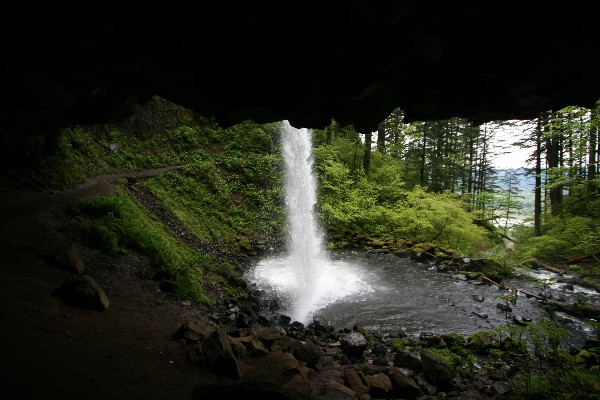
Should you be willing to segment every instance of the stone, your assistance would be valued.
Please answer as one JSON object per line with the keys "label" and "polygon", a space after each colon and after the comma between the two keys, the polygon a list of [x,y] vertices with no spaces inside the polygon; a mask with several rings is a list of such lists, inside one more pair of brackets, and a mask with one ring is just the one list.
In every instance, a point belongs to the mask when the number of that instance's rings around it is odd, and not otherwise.
{"label": "stone", "polygon": [[87,308],[99,311],[103,311],[107,309],[110,303],[104,291],[91,276],[85,275],[81,275],[79,276],[75,276],[64,282],[57,288],[56,292],[66,303],[83,308]]}
{"label": "stone", "polygon": [[420,353],[422,363],[422,367],[426,377],[433,384],[443,387],[451,381],[453,374],[443,360],[432,352],[428,350],[422,350]]}
{"label": "stone", "polygon": [[203,342],[202,349],[207,367],[215,373],[235,379],[241,379],[241,374],[236,357],[230,344],[228,336],[222,328],[218,328]]}
{"label": "stone", "polygon": [[351,358],[361,358],[363,355],[363,353],[367,346],[367,341],[363,334],[357,331],[351,331],[340,339],[342,350]]}

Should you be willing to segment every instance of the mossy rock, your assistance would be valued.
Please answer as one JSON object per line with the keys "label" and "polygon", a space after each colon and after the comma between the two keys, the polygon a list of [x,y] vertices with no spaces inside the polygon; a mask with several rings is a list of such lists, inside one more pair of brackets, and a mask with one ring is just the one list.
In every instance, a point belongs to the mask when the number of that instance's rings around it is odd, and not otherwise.
{"label": "mossy rock", "polygon": [[368,242],[368,245],[375,249],[380,248],[386,248],[388,247],[388,243],[382,240],[370,238]]}
{"label": "mossy rock", "polygon": [[496,282],[500,283],[504,277],[509,275],[510,271],[504,266],[497,261],[492,259],[482,259],[481,262],[480,271],[486,276]]}
{"label": "mossy rock", "polygon": [[462,335],[455,333],[446,333],[441,335],[441,337],[448,347],[460,346],[464,345],[466,341],[464,337]]}
{"label": "mossy rock", "polygon": [[395,349],[400,351],[406,349],[420,350],[422,347],[422,343],[418,338],[412,337],[401,337],[403,338],[394,339],[393,342],[393,346]]}
{"label": "mossy rock", "polygon": [[535,258],[531,258],[521,262],[521,265],[526,267],[530,267],[536,269],[540,268],[541,267],[541,263]]}
{"label": "mossy rock", "polygon": [[507,337],[501,341],[498,347],[501,350],[512,354],[513,355],[527,355],[527,350],[523,343],[520,342],[516,339],[512,337]]}
{"label": "mossy rock", "polygon": [[493,347],[493,335],[489,332],[478,332],[471,335],[467,338],[467,344],[470,349],[475,353],[484,354]]}
{"label": "mossy rock", "polygon": [[418,253],[422,252],[426,252],[430,254],[435,254],[437,248],[437,244],[433,243],[420,243],[412,246],[411,250]]}
{"label": "mossy rock", "polygon": [[600,282],[599,278],[595,277],[588,276],[583,278],[580,282],[581,285],[586,287],[595,289],[598,292],[600,292]]}
{"label": "mossy rock", "polygon": [[441,263],[443,262],[451,259],[451,255],[448,254],[448,253],[438,250],[437,250],[434,255],[436,262]]}
{"label": "mossy rock", "polygon": [[598,355],[584,349],[584,350],[579,351],[579,352],[575,357],[575,363],[587,365],[585,366],[590,367],[597,364],[599,359]]}

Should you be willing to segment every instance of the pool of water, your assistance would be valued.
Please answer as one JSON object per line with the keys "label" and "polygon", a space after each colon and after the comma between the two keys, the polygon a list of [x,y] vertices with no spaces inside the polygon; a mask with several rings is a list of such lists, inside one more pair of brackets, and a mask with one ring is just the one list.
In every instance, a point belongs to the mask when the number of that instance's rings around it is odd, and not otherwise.
{"label": "pool of water", "polygon": [[[435,267],[391,254],[377,254],[349,251],[337,251],[330,254],[328,261],[317,268],[323,271],[312,280],[311,288],[296,286],[300,280],[285,258],[275,258],[264,260],[248,272],[246,279],[262,291],[264,297],[276,299],[281,308],[277,311],[305,324],[315,318],[323,318],[340,329],[357,325],[382,334],[392,334],[402,331],[411,336],[417,336],[425,332],[439,334],[452,332],[467,335],[480,331],[487,331],[510,323],[514,314],[531,321],[548,318],[548,314],[539,300],[534,297],[528,298],[519,291],[515,301],[506,297],[513,293],[489,284],[482,284],[479,280],[469,281],[462,275],[438,272]],[[553,276],[540,272],[537,281],[513,278],[502,282],[506,286],[515,287],[529,293],[538,294],[545,290],[553,293],[553,298],[571,302],[578,296],[585,296],[587,302],[599,302],[600,295],[588,289],[574,287],[573,291],[565,291],[561,284],[548,285],[545,289],[540,281]],[[573,321],[568,325],[573,334],[582,339],[594,333],[590,325],[571,317],[563,316]],[[498,304],[510,306],[512,312],[508,313],[498,308]]]}

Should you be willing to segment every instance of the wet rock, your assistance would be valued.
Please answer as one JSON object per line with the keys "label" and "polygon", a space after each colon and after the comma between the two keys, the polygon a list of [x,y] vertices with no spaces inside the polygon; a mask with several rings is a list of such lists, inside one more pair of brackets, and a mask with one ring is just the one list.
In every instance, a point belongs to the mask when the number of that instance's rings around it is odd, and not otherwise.
{"label": "wet rock", "polygon": [[199,326],[192,322],[185,322],[180,325],[180,327],[176,333],[176,337],[182,338],[189,342],[193,342],[204,341],[208,336],[210,334]]}
{"label": "wet rock", "polygon": [[262,356],[268,354],[269,352],[260,341],[253,336],[247,336],[239,338],[240,343],[243,345],[247,352],[247,354],[253,357]]}
{"label": "wet rock", "polygon": [[531,319],[523,317],[524,316],[514,314],[512,317],[512,321],[516,324],[522,326],[526,326],[527,324],[527,322],[531,322]]}
{"label": "wet rock", "polygon": [[185,349],[189,360],[192,365],[203,365],[205,362],[205,358],[202,349],[201,343],[195,342],[197,343],[186,344]]}
{"label": "wet rock", "polygon": [[276,314],[272,317],[273,325],[284,327],[287,327],[290,323],[292,320],[288,315],[282,314]]}
{"label": "wet rock", "polygon": [[392,383],[390,379],[387,375],[383,373],[367,376],[370,387],[369,393],[371,397],[376,399],[381,398],[387,398],[389,393],[392,391]]}
{"label": "wet rock", "polygon": [[323,320],[319,320],[315,319],[306,327],[306,331],[310,333],[315,336],[326,336],[332,334],[335,330],[335,326]]}
{"label": "wet rock", "polygon": [[348,387],[343,384],[333,380],[331,380],[326,382],[322,391],[322,395],[318,397],[321,399],[344,400],[355,400],[360,397],[358,397],[355,391]]}
{"label": "wet rock", "polygon": [[370,390],[370,384],[369,382],[362,372],[358,371],[351,367],[344,369],[344,375],[349,387],[359,396],[364,394],[368,394]]}
{"label": "wet rock", "polygon": [[363,334],[357,331],[351,331],[342,337],[340,341],[342,350],[348,357],[355,358],[362,358],[363,354],[367,346],[367,341]]}
{"label": "wet rock", "polygon": [[251,323],[251,319],[249,315],[243,312],[240,312],[236,314],[235,319],[235,326],[238,328],[247,328],[249,327]]}
{"label": "wet rock", "polygon": [[305,338],[306,329],[304,325],[300,322],[296,321],[293,321],[286,329],[286,333],[290,336],[301,340]]}
{"label": "wet rock", "polygon": [[491,384],[491,392],[498,395],[503,396],[507,395],[511,390],[511,388],[508,384],[501,382],[495,382]]}
{"label": "wet rock", "polygon": [[438,335],[436,335],[431,332],[421,332],[419,336],[419,340],[423,342],[424,342],[427,347],[445,347],[445,343],[442,338]]}
{"label": "wet rock", "polygon": [[418,352],[408,350],[404,350],[396,353],[394,360],[394,365],[398,367],[403,367],[408,368],[414,371],[419,371],[421,368],[421,360]]}
{"label": "wet rock", "polygon": [[207,367],[215,373],[235,379],[241,379],[241,374],[237,360],[234,355],[234,353],[229,341],[228,336],[224,330],[220,328],[218,328],[205,340],[202,346],[202,350],[204,354]]}
{"label": "wet rock", "polygon": [[392,384],[391,398],[415,399],[423,394],[423,392],[414,379],[405,374],[400,368],[394,367],[390,367],[387,372],[387,374]]}
{"label": "wet rock", "polygon": [[303,343],[299,341],[300,345],[295,350],[293,354],[300,361],[305,362],[309,368],[315,368],[319,360],[324,354],[324,353],[320,346],[317,345],[311,341],[308,341]]}
{"label": "wet rock", "polygon": [[268,347],[269,347],[276,341],[282,338],[283,334],[282,330],[278,327],[266,327],[258,332],[255,337],[258,339]]}
{"label": "wet rock", "polygon": [[425,349],[420,352],[423,370],[428,381],[441,387],[447,387],[453,376],[449,368],[445,364],[442,359],[430,351]]}

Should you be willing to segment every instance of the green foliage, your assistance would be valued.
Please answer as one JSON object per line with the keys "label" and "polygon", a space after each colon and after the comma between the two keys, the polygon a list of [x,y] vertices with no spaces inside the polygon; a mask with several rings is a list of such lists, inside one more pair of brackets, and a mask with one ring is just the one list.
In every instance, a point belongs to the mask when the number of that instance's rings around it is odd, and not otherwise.
{"label": "green foliage", "polygon": [[487,232],[482,228],[474,224],[474,215],[465,210],[464,204],[453,194],[447,191],[440,193],[427,193],[421,187],[417,187],[408,193],[405,202],[396,205],[399,210],[396,230],[401,237],[411,237],[420,242],[435,241],[460,251],[475,253],[484,249]]}
{"label": "green foliage", "polygon": [[544,261],[553,261],[561,257],[572,257],[589,254],[593,254],[600,246],[600,223],[598,219],[581,216],[565,216],[548,217],[544,226],[545,229],[542,236],[521,236],[517,248],[525,258],[537,258]]}
{"label": "green foliage", "polygon": [[40,180],[45,182],[51,187],[61,189],[71,188],[85,181],[88,177],[100,174],[139,170],[169,165],[174,165],[188,161],[200,147],[206,146],[207,138],[200,129],[186,126],[178,127],[172,130],[154,134],[151,138],[145,140],[124,132],[119,129],[100,126],[67,128],[60,131],[57,138],[55,151],[42,160],[37,171]]}
{"label": "green foliage", "polygon": [[331,232],[379,237],[386,240],[393,238],[405,238],[420,242],[435,241],[461,251],[475,253],[484,249],[487,242],[487,232],[474,224],[474,214],[467,211],[463,202],[450,192],[429,193],[420,187],[407,191],[402,189],[400,170],[392,164],[385,163],[380,169],[374,167],[373,172],[369,178],[359,174],[352,175],[349,168],[339,159],[336,149],[330,146],[321,146],[315,150],[315,162],[319,177],[320,212],[326,228]]}
{"label": "green foliage", "polygon": [[[169,230],[147,212],[136,208],[123,189],[118,196],[100,200],[85,207],[89,219],[88,240],[94,245],[115,254],[125,253],[131,248],[148,255],[156,266],[165,270],[165,280],[179,296],[209,303],[199,283],[201,269],[213,271],[213,279],[231,274],[235,265],[223,262],[223,254],[238,254],[238,259],[273,244],[282,236],[285,214],[283,209],[278,124],[259,125],[249,121],[223,130],[211,121],[160,98],[154,98],[145,106],[139,108],[124,125],[79,127],[62,130],[57,137],[55,151],[43,159],[38,172],[39,178],[55,188],[71,188],[93,175],[141,170],[169,165],[183,165],[177,173],[165,173],[144,181],[164,208],[189,229],[201,245],[210,250],[201,256],[173,237]],[[233,280],[229,278],[223,282],[224,290],[234,295],[235,289],[226,285]]]}
{"label": "green foliage", "polygon": [[469,373],[477,361],[474,355],[463,348],[457,347],[452,349],[448,348],[430,348],[429,350],[443,360],[444,364],[448,366],[451,370],[463,375]]}
{"label": "green foliage", "polygon": [[262,154],[278,152],[279,130],[279,123],[259,125],[251,121],[247,121],[228,128],[224,133],[226,145],[224,149],[232,151],[239,151]]}
{"label": "green foliage", "polygon": [[[187,159],[188,163],[177,173],[162,174],[145,182],[168,210],[174,215],[203,242],[218,241],[225,251],[247,250],[258,242],[264,242],[268,236],[281,236],[285,219],[282,199],[281,160],[279,153],[251,152],[255,145],[252,141],[247,142],[251,149],[242,148],[240,142],[234,146],[228,142],[237,138],[236,134],[224,135],[225,140],[222,152],[212,155],[198,150]],[[268,129],[261,134],[259,127],[253,126],[253,137],[267,138],[272,136]],[[238,132],[241,128],[237,125],[233,131]]]}
{"label": "green foliage", "polygon": [[213,301],[205,295],[200,282],[202,274],[201,264],[203,260],[199,254],[193,251],[170,235],[163,225],[148,216],[127,193],[124,187],[120,186],[116,194],[106,197],[98,198],[80,206],[83,215],[94,218],[91,221],[93,240],[104,241],[104,249],[111,251],[122,251],[126,248],[133,248],[144,254],[148,255],[154,263],[164,267],[168,276],[172,277],[176,288],[176,294],[181,298],[188,299],[196,302],[209,304]]}
{"label": "green foliage", "polygon": [[493,334],[489,332],[483,331],[481,332],[477,332],[467,337],[467,342],[468,348],[472,350],[475,353],[484,354],[492,348],[494,339],[493,338]]}
{"label": "green foliage", "polygon": [[531,324],[526,332],[528,345],[532,350],[533,357],[523,370],[523,380],[525,384],[522,390],[528,393],[538,393],[555,398],[583,399],[600,398],[600,381],[597,375],[590,370],[583,369],[576,365],[576,358],[562,348],[566,332],[551,321],[542,321],[535,324]]}
{"label": "green foliage", "polygon": [[508,364],[511,367],[499,375],[497,379],[509,379],[517,395],[528,396],[532,398],[571,399],[589,399],[600,398],[600,377],[598,373],[597,362],[595,356],[585,357],[569,354],[565,348],[566,331],[550,319],[543,319],[525,326],[507,324],[496,328],[490,332],[481,332],[471,335],[467,340],[469,349],[479,354],[486,354],[498,361],[497,370]]}

